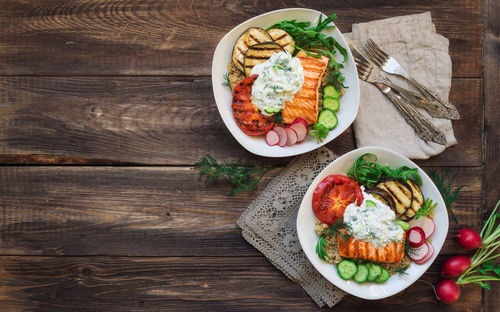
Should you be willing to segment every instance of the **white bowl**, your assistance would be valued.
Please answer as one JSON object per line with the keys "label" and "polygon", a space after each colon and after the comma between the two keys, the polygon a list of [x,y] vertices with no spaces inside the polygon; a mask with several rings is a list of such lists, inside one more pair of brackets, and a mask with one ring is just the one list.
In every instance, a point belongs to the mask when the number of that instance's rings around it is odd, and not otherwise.
{"label": "white bowl", "polygon": [[[314,138],[309,135],[303,142],[290,146],[283,147],[275,146],[269,146],[265,141],[265,136],[250,136],[244,133],[237,125],[233,117],[231,105],[232,101],[232,93],[230,89],[222,85],[224,81],[224,75],[227,71],[227,66],[232,56],[233,47],[236,41],[243,32],[250,27],[257,27],[266,28],[282,20],[311,21],[315,26],[321,12],[309,9],[285,9],[269,12],[252,18],[235,27],[222,38],[218,44],[214,53],[212,65],[212,81],[215,100],[220,114],[227,128],[239,143],[250,152],[260,156],[277,157],[293,156],[308,152],[328,143],[338,136],[350,126],[356,117],[359,106],[359,85],[357,73],[352,55],[344,38],[337,28],[326,30],[322,32],[336,39],[348,52],[348,59],[344,66],[343,73],[345,77],[344,85],[348,87],[345,94],[340,99],[340,109],[337,114],[339,122],[336,128],[329,133],[322,143],[318,144]],[[343,56],[337,55],[338,59],[343,61]]]}
{"label": "white bowl", "polygon": [[[436,258],[444,243],[448,230],[448,214],[442,197],[437,188],[425,172],[409,159],[400,154],[385,148],[377,147],[365,147],[347,153],[337,159],[330,164],[317,176],[308,189],[299,208],[297,219],[297,227],[298,237],[302,248],[311,263],[323,276],[336,286],[350,294],[361,298],[373,300],[388,297],[402,291],[418,279],[429,267]],[[319,182],[329,175],[334,174],[345,174],[357,158],[366,153],[374,153],[377,157],[377,162],[383,165],[388,165],[392,168],[406,166],[418,169],[423,181],[421,188],[425,198],[429,198],[438,204],[435,210],[434,221],[437,228],[430,239],[434,249],[434,254],[426,263],[419,265],[412,262],[405,275],[394,274],[386,283],[381,284],[369,283],[359,284],[352,280],[346,281],[339,277],[335,266],[320,260],[315,251],[315,247],[319,238],[314,230],[316,217],[312,209],[312,195]]]}

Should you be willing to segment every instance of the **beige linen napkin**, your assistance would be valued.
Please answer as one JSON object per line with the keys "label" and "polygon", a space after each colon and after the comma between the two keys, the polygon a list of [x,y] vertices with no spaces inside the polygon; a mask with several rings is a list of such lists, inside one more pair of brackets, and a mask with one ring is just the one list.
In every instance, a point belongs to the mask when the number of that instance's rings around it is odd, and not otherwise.
{"label": "beige linen napkin", "polygon": [[[435,27],[432,22],[430,11],[426,13],[395,17],[352,25],[352,33],[347,35],[360,49],[369,37],[380,45],[382,49],[392,56],[416,79],[433,90],[442,98],[447,100],[451,84],[451,75],[452,67],[448,49],[449,44],[448,39],[436,33]],[[410,125],[406,122],[393,103],[372,84],[360,80],[360,108],[353,125],[356,139],[357,146],[361,147],[373,145],[387,147],[413,159],[426,159],[442,152],[448,147],[456,144],[451,121],[446,119],[436,118],[431,117],[424,109],[418,108],[424,116],[430,118],[430,123],[445,133],[447,141],[446,146],[421,140]],[[405,80],[391,74],[390,78],[393,82],[412,89]]]}

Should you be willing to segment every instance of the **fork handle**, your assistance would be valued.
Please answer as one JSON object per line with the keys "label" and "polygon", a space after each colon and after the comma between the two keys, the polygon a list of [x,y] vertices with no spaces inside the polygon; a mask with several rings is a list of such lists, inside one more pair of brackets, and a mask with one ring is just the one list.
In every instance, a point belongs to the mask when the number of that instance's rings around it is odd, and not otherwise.
{"label": "fork handle", "polygon": [[430,101],[435,101],[439,103],[444,106],[449,115],[449,119],[458,120],[460,117],[459,113],[455,106],[448,102],[442,99],[434,92],[413,78],[406,74],[405,78],[407,78],[424,96],[426,98]]}

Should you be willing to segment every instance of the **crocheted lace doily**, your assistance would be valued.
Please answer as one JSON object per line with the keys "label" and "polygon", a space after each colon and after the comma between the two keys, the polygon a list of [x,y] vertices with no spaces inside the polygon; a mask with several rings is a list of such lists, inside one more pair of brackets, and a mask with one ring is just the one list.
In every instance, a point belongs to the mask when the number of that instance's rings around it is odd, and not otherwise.
{"label": "crocheted lace doily", "polygon": [[291,280],[302,286],[315,302],[321,307],[325,305],[332,307],[342,299],[345,293],[333,285],[316,271],[303,252],[299,243],[296,228],[297,211],[304,195],[312,181],[321,171],[337,157],[328,149],[324,147],[294,159],[283,171],[276,176],[250,205],[236,222],[242,230],[242,234],[245,239],[262,253]]}

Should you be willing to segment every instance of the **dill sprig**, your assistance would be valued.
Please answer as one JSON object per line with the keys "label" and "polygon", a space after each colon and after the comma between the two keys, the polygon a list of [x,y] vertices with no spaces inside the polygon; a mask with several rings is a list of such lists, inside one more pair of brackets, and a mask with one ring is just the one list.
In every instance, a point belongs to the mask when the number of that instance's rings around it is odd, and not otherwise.
{"label": "dill sprig", "polygon": [[405,241],[405,253],[411,258],[415,256],[416,256],[417,252],[416,248],[410,246],[409,244],[409,240],[407,238]]}
{"label": "dill sprig", "polygon": [[431,199],[427,198],[424,203],[421,209],[415,214],[414,218],[417,219],[423,216],[429,216],[434,210],[437,206],[439,204],[433,202]]}
{"label": "dill sprig", "polygon": [[435,170],[430,170],[429,174],[431,177],[442,196],[446,207],[452,216],[454,220],[457,224],[459,223],[458,219],[453,209],[453,206],[459,192],[464,186],[458,186],[452,190],[452,184],[456,176],[448,173],[441,174]]}
{"label": "dill sprig", "polygon": [[403,267],[399,267],[393,270],[393,273],[396,273],[401,276],[409,275],[410,274],[406,271],[409,269],[409,266],[401,266]]}
{"label": "dill sprig", "polygon": [[229,76],[229,72],[226,72],[223,77],[224,79],[223,83],[222,81],[222,86],[227,87],[231,89],[230,79]]}
{"label": "dill sprig", "polygon": [[232,196],[242,192],[254,190],[257,188],[258,183],[267,171],[274,167],[264,167],[257,164],[245,164],[240,161],[236,162],[220,162],[207,154],[194,164],[199,171],[199,179],[201,182],[204,178],[204,184],[211,183],[215,184],[221,179],[226,181],[231,185],[232,189],[228,195]]}

